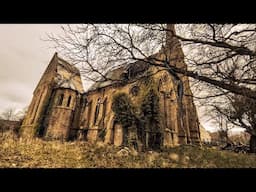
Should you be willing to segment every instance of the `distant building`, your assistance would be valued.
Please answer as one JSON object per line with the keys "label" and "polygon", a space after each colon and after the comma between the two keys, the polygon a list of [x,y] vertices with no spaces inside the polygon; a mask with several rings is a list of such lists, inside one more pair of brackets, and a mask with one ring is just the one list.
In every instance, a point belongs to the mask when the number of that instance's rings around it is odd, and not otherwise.
{"label": "distant building", "polygon": [[211,136],[209,132],[201,125],[198,127],[200,127],[200,131],[201,141],[204,142],[211,142],[212,138],[211,140]]}
{"label": "distant building", "polygon": [[[107,77],[122,80],[122,82],[109,80],[95,83],[88,91],[84,92],[79,70],[67,62],[62,59],[55,53],[47,68],[33,93],[33,97],[26,116],[22,125],[22,134],[26,136],[37,136],[46,138],[65,139],[84,139],[92,142],[100,140],[106,143],[113,144],[118,146],[123,144],[123,139],[125,134],[132,135],[132,133],[124,131],[124,127],[116,121],[115,115],[111,108],[114,95],[118,93],[126,93],[135,105],[139,106],[143,97],[145,87],[139,78],[147,73],[154,74],[151,78],[156,86],[150,89],[154,89],[159,97],[159,106],[161,117],[161,127],[156,131],[145,130],[142,126],[139,130],[143,133],[138,134],[139,127],[133,134],[136,142],[144,146],[149,147],[173,146],[186,143],[200,143],[200,133],[197,112],[193,100],[192,93],[190,89],[188,77],[181,75],[171,74],[164,70],[159,71],[160,67],[150,65],[142,60],[105,73]],[[165,47],[159,52],[151,57],[163,59],[167,55],[170,59],[179,58],[174,62],[168,64],[173,65],[183,68],[187,67],[184,61],[184,56],[179,42],[170,32],[167,37],[167,42]],[[181,79],[183,83],[184,89],[180,89],[177,77]],[[182,101],[180,98],[181,90],[183,93]],[[174,31],[173,25],[170,25],[170,29]],[[178,104],[181,100],[182,105]]]}

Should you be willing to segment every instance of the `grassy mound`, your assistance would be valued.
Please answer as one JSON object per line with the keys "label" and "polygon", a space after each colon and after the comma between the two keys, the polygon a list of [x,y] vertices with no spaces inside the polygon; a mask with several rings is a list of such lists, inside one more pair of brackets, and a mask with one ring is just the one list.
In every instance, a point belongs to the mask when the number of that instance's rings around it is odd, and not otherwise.
{"label": "grassy mound", "polygon": [[20,168],[188,168],[243,168],[256,167],[256,154],[239,154],[227,151],[220,151],[216,149],[196,146],[182,146],[164,150],[160,152],[155,152],[151,151],[139,153],[131,150],[102,144],[103,143],[92,144],[85,142],[78,142],[43,141],[39,139],[27,140],[15,137],[11,135],[5,134],[0,139],[0,168],[7,168],[11,167]]}

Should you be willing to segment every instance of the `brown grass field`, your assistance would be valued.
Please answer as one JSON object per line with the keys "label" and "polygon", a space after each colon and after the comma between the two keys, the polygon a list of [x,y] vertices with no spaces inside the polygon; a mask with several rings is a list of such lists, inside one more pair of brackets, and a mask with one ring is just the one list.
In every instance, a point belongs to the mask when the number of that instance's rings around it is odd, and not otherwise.
{"label": "brown grass field", "polygon": [[104,145],[101,143],[91,144],[87,142],[76,141],[74,142],[48,141],[44,141],[40,139],[26,140],[16,137],[10,133],[6,132],[0,138],[0,168],[252,168],[256,167],[256,154],[242,154],[226,151],[221,151],[215,148],[192,146],[187,145],[168,149],[164,149],[160,152],[156,152],[150,151],[138,153],[136,151],[127,149],[120,152],[121,148],[108,145]]}

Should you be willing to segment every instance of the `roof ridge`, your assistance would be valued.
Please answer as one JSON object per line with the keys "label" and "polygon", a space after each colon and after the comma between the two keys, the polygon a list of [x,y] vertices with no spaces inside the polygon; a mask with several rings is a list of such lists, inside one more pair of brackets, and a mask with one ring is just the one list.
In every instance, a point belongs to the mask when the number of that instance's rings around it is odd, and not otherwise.
{"label": "roof ridge", "polygon": [[75,66],[69,62],[62,58],[57,55],[56,56],[58,60],[58,61],[62,61],[57,63],[59,64],[57,65],[61,65],[65,68],[71,71],[71,72],[75,72],[80,74],[80,70]]}

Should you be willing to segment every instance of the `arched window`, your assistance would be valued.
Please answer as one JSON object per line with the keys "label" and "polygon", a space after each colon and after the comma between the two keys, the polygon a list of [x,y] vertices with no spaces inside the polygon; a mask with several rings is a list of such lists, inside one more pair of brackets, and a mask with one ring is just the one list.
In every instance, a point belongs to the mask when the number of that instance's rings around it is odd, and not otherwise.
{"label": "arched window", "polygon": [[95,125],[98,118],[100,105],[100,97],[97,102],[94,116],[94,120],[93,124]]}
{"label": "arched window", "polygon": [[102,114],[103,112],[102,117],[102,127],[104,128],[105,127],[104,123],[105,115],[106,117],[107,107],[107,98],[105,98],[103,104],[103,110]]}
{"label": "arched window", "polygon": [[88,101],[87,108],[88,106],[87,113],[87,128],[91,127],[90,126],[91,113],[92,109],[91,111],[92,107],[92,101],[90,101],[89,103]]}
{"label": "arched window", "polygon": [[61,94],[59,97],[58,101],[58,105],[61,106],[63,102],[64,96],[64,94]]}
{"label": "arched window", "polygon": [[67,107],[69,107],[71,102],[72,97],[70,95],[68,98]]}

